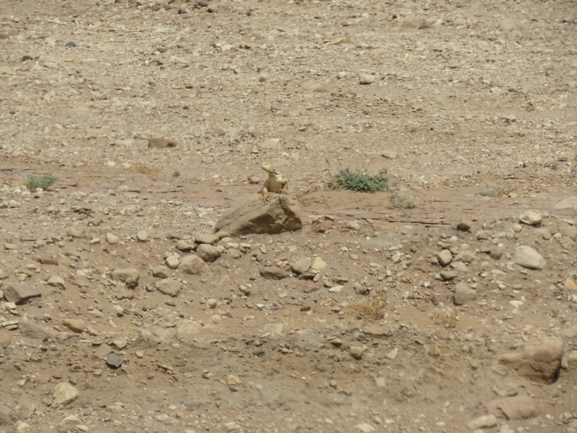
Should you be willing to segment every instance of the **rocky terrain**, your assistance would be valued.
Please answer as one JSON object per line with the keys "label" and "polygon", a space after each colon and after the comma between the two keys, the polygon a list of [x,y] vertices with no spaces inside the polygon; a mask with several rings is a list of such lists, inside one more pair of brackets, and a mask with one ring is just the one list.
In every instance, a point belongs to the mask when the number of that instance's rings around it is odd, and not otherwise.
{"label": "rocky terrain", "polygon": [[[0,432],[351,432],[500,432],[577,432],[577,197],[575,173],[577,134],[577,2],[571,1],[214,0],[149,2],[144,0],[1,0],[0,15]],[[289,199],[300,203],[300,230],[240,234],[215,229],[231,205],[260,191],[267,176],[260,163],[273,163],[288,181]],[[397,192],[373,194],[331,190],[330,179],[341,169],[374,175],[385,168]],[[35,184],[44,174],[57,178],[53,184]]]}

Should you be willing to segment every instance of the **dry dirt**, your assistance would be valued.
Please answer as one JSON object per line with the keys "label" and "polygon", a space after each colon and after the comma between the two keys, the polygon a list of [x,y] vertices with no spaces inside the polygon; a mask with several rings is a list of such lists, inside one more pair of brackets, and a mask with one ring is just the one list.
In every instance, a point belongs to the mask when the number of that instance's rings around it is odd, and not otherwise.
{"label": "dry dirt", "polygon": [[[0,432],[84,431],[89,432],[466,432],[498,394],[531,396],[537,410],[527,419],[500,419],[484,432],[577,432],[577,284],[575,210],[554,208],[558,202],[576,194],[577,130],[577,1],[563,1],[223,0],[209,3],[90,0],[0,0],[0,291],[23,281],[42,293],[22,304],[0,304]],[[175,248],[212,231],[222,212],[242,195],[258,192],[267,175],[259,169],[262,161],[272,162],[289,180],[289,190],[301,200],[304,226],[301,232],[220,239],[225,251],[203,275],[186,275],[178,268],[166,274],[183,287],[176,298],[157,291],[151,269],[163,265],[167,256],[189,254]],[[552,384],[538,383],[499,363],[500,357],[546,337],[563,339],[563,366]],[[328,190],[329,177],[344,168],[374,174],[384,167],[415,209],[394,208],[387,193],[367,194]],[[320,258],[327,265],[312,274],[319,284],[292,276],[278,281],[260,277],[259,267],[272,264],[286,269],[302,258]],[[530,270],[513,263],[515,248],[530,245],[546,259],[544,269]],[[51,188],[30,191],[24,186],[27,176],[50,173],[58,178]],[[136,288],[113,279],[112,270],[128,268],[141,272]],[[80,396],[57,407],[56,385],[71,384]],[[518,223],[521,212],[536,210],[543,218],[539,226]],[[178,147],[148,149],[151,136],[176,140]],[[454,306],[454,293],[459,282],[476,295]],[[436,254],[450,249],[454,262],[442,269]],[[327,215],[335,220],[324,234],[312,230]],[[123,360],[120,369],[106,365],[109,351]],[[455,229],[462,219],[473,222],[469,232]],[[444,269],[457,275],[448,282],[439,275]]]}

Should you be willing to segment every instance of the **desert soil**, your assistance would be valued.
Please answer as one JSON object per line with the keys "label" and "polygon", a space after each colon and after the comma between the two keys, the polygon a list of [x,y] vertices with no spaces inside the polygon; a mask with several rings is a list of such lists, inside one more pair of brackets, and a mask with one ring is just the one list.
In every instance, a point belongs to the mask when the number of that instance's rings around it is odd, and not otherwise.
{"label": "desert soil", "polygon": [[[577,323],[576,208],[557,205],[576,194],[577,132],[577,1],[224,0],[216,1],[0,0],[0,279],[0,424],[0,432],[82,431],[99,433],[144,432],[577,432]],[[259,191],[267,175],[259,167],[265,160],[279,168],[302,206],[303,229],[292,233],[212,237],[217,220],[239,197]],[[386,168],[399,196],[416,204],[412,209],[395,208],[388,195],[330,190],[330,177],[343,168],[372,175]],[[188,273],[179,263],[202,242],[215,242],[220,258]],[[25,187],[28,175],[55,175],[57,182],[43,190]],[[262,277],[261,268],[277,266],[287,277],[277,280]],[[532,248],[534,265],[520,265],[521,246]],[[177,146],[150,148],[149,140],[161,137]],[[505,399],[514,409],[495,410],[496,399]],[[41,295],[14,301],[14,291]],[[525,368],[503,361],[517,355]]]}

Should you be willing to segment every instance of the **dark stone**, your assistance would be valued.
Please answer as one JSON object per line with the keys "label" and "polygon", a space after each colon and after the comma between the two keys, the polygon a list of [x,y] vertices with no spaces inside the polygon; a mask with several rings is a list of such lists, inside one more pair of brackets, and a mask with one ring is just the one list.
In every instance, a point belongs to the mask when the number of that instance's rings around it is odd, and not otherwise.
{"label": "dark stone", "polygon": [[71,41],[65,44],[67,45],[64,46],[69,47],[76,47],[76,43],[72,41]]}
{"label": "dark stone", "polygon": [[41,296],[41,292],[33,286],[27,284],[19,283],[14,283],[6,288],[4,291],[4,295],[5,299],[9,302],[13,302],[17,304],[20,304],[32,298]]}
{"label": "dark stone", "polygon": [[113,353],[109,353],[106,360],[106,364],[111,368],[116,369],[120,367],[123,364],[123,360],[117,355]]}
{"label": "dark stone", "polygon": [[261,267],[260,270],[260,274],[263,278],[268,279],[272,279],[277,280],[285,278],[289,276],[289,272],[283,269],[276,266],[271,266],[269,267]]}

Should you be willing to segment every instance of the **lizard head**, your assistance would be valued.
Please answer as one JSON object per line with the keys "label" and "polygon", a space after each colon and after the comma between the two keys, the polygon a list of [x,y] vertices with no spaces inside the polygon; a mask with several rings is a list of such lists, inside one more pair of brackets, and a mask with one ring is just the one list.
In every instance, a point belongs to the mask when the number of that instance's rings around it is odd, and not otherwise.
{"label": "lizard head", "polygon": [[271,164],[267,163],[262,163],[261,166],[262,169],[269,173],[275,173],[277,172],[275,168]]}

